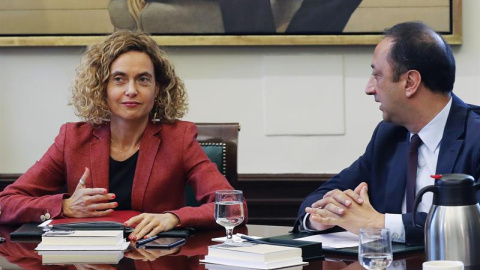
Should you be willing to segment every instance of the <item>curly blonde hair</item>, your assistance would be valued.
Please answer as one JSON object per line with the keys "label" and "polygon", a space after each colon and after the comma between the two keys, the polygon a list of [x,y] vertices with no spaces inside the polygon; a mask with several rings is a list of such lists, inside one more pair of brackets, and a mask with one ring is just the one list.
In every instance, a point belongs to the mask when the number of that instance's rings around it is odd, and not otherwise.
{"label": "curly blonde hair", "polygon": [[176,74],[173,66],[164,51],[160,49],[158,45],[148,34],[141,32],[134,32],[126,30],[121,30],[115,32],[106,38],[103,42],[93,45],[87,49],[82,58],[81,64],[77,68],[72,93],[71,105],[75,107],[75,114],[83,120],[95,125],[99,125],[109,121],[111,113],[106,101],[107,97],[106,89],[110,75],[110,68],[112,63],[121,55],[130,51],[136,51],[148,54],[153,64],[156,83],[160,90],[155,99],[155,103],[151,113],[151,117],[167,123],[171,123],[183,117],[187,110],[188,105],[187,96],[183,82]]}

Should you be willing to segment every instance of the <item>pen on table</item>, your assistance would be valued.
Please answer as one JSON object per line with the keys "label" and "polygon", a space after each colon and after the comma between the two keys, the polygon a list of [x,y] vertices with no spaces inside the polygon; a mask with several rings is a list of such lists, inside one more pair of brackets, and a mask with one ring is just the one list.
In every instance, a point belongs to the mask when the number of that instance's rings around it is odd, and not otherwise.
{"label": "pen on table", "polygon": [[136,242],[136,246],[137,248],[143,245],[153,241],[161,237],[159,236],[161,235],[157,234],[151,237],[146,238],[139,240]]}
{"label": "pen on table", "polygon": [[250,242],[259,243],[264,243],[264,244],[267,242],[260,240],[256,239],[240,233],[235,234],[240,237],[242,239],[246,240]]}

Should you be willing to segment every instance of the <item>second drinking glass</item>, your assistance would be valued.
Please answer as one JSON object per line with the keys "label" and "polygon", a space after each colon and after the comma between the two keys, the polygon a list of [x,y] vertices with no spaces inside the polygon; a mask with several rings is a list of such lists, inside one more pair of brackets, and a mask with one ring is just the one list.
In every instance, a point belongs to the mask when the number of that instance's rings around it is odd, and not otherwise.
{"label": "second drinking glass", "polygon": [[217,223],[225,227],[227,236],[225,243],[230,244],[234,243],[233,239],[232,239],[234,227],[242,223],[244,219],[243,199],[243,195],[242,191],[238,190],[220,190],[216,191],[215,210],[215,219]]}
{"label": "second drinking glass", "polygon": [[367,229],[360,229],[359,238],[359,260],[363,267],[367,269],[375,270],[380,269],[385,269],[391,264],[392,260],[392,248],[390,232],[389,230],[384,228],[380,229],[369,228]]}

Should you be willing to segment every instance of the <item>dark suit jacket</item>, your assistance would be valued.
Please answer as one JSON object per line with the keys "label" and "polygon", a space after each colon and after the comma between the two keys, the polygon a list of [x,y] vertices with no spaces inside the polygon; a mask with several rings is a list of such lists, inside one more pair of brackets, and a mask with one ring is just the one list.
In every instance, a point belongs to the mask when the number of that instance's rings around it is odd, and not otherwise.
{"label": "dark suit jacket", "polygon": [[275,27],[273,15],[270,4],[270,0],[219,0],[220,7],[221,9],[225,33],[230,34],[267,34],[275,33]]}
{"label": "dark suit jacket", "polygon": [[[210,161],[196,139],[197,131],[195,124],[188,122],[178,121],[173,124],[156,124],[149,122],[142,136],[131,196],[131,209],[142,212],[153,213],[171,212],[178,216],[181,221],[181,226],[190,227],[218,227],[214,219],[215,190],[233,188],[220,173],[215,164]],[[91,169],[91,177],[86,183],[86,187],[109,188],[110,127],[108,123],[96,128],[89,124],[82,123],[70,123],[63,125],[54,143],[39,161],[11,185],[0,193],[0,204],[2,208],[0,223],[15,223],[40,222],[40,216],[48,210],[52,217],[58,217],[62,210],[62,199],[69,195],[57,193],[63,186],[67,185],[68,194],[72,194],[86,167]],[[188,182],[193,187],[197,200],[203,204],[198,207],[185,207],[185,187]],[[245,216],[248,216],[245,203]]]}
{"label": "dark suit jacket", "polygon": [[[286,30],[287,34],[337,34],[342,32],[356,8],[358,7],[362,0],[303,0],[300,7],[291,20]],[[225,32],[239,34],[272,34],[276,32],[275,20],[271,5],[269,0],[219,0]]]}
{"label": "dark suit jacket", "polygon": [[[364,154],[360,157],[349,167],[345,169],[324,184],[304,200],[299,210],[297,226],[305,214],[305,207],[309,207],[314,202],[321,199],[329,191],[335,189],[345,190],[354,188],[362,182],[367,182],[369,186],[368,192],[372,205],[378,212],[385,213],[400,214],[406,185],[406,174],[408,146],[408,132],[406,128],[382,121],[376,128]],[[441,142],[440,150],[436,170],[436,174],[451,173],[463,173],[471,175],[477,180],[480,176],[480,117],[466,104],[453,94],[452,104]],[[414,243],[423,240],[423,227],[426,217],[426,213],[421,213],[417,215],[422,227],[412,225],[412,213],[402,214],[403,223],[405,227],[407,243]]]}
{"label": "dark suit jacket", "polygon": [[303,0],[303,1],[299,9],[291,20],[287,29],[286,28],[286,33],[305,34],[337,34],[342,33],[352,14],[363,0]]}

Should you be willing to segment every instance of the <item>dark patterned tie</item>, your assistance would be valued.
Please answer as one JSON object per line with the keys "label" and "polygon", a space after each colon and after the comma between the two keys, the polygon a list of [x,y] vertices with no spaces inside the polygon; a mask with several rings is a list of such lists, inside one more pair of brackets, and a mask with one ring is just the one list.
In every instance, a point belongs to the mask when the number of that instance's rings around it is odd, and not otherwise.
{"label": "dark patterned tie", "polygon": [[407,173],[406,196],[407,209],[407,213],[412,212],[414,203],[415,195],[416,181],[418,161],[418,149],[423,143],[418,134],[414,134],[411,138],[408,156]]}

